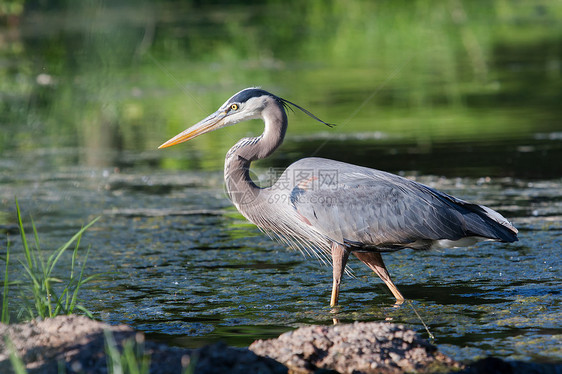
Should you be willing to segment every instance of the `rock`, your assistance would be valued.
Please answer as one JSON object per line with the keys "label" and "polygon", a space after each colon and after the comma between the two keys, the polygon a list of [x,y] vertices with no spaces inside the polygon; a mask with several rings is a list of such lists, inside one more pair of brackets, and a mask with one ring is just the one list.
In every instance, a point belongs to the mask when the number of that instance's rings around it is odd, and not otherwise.
{"label": "rock", "polygon": [[128,344],[146,355],[150,357],[150,373],[182,373],[191,362],[195,373],[211,374],[220,373],[276,373],[287,373],[287,368],[274,360],[256,355],[247,349],[232,348],[220,343],[197,349],[183,349],[145,340],[143,334],[123,325],[113,326],[81,316],[72,315],[43,320],[35,320],[25,324],[9,325],[0,324],[0,335],[5,338],[0,340],[0,373],[9,373],[14,372],[9,358],[10,350],[5,339],[9,339],[30,373],[54,374],[62,372],[71,373],[107,373],[106,337],[103,330],[110,331],[118,349],[122,351],[124,345]]}
{"label": "rock", "polygon": [[419,337],[411,330],[389,323],[358,323],[346,325],[302,327],[294,331],[286,333],[275,339],[254,342],[249,349],[228,347],[221,342],[198,349],[183,349],[145,340],[143,334],[123,325],[113,326],[81,316],[72,315],[14,325],[0,325],[0,373],[13,373],[9,347],[6,341],[7,337],[30,373],[108,373],[107,360],[107,331],[120,352],[126,347],[150,358],[150,373],[180,373],[213,374],[218,373],[241,374],[268,374],[287,373],[289,368],[292,373],[371,373],[436,372],[443,373],[461,369],[463,374],[505,373],[562,374],[562,365],[530,363],[489,358],[478,361],[462,368],[460,364],[437,351],[435,347]]}
{"label": "rock", "polygon": [[[58,373],[58,361],[65,362],[70,366],[86,368],[90,366],[94,369],[99,366],[105,366],[105,358],[102,363],[98,363],[98,353],[104,349],[103,329],[109,329],[117,341],[122,341],[127,338],[133,338],[135,334],[134,330],[126,326],[111,326],[80,316],[72,315],[40,320],[34,320],[26,324],[8,325],[0,324],[0,335],[5,338],[0,342],[0,372],[8,372],[12,365],[9,359],[10,351],[6,343],[6,337],[11,341],[18,355],[26,365],[27,369],[32,372]],[[92,353],[87,363],[83,356]]]}
{"label": "rock", "polygon": [[319,369],[336,371],[343,374],[378,373],[426,372],[460,370],[461,365],[438,351],[434,346],[417,336],[415,332],[398,325],[387,323],[357,323],[352,324],[329,326],[314,326],[304,327],[283,334],[276,339],[258,340],[248,348],[258,355],[272,358],[284,364],[295,373],[312,373]]}

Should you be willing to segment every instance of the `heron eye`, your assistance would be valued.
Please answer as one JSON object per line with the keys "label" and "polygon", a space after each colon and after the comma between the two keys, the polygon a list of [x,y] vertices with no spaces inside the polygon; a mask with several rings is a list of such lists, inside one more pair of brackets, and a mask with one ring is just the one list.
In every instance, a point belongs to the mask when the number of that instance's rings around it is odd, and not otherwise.
{"label": "heron eye", "polygon": [[230,108],[235,111],[239,109],[239,105],[234,103],[235,104],[231,104]]}

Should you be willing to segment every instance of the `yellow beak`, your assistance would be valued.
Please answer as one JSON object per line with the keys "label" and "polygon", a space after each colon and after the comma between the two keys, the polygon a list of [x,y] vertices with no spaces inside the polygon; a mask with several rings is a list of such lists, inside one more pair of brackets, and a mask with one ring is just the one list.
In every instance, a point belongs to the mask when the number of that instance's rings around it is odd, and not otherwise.
{"label": "yellow beak", "polygon": [[223,122],[226,115],[225,111],[217,111],[201,121],[180,133],[167,141],[158,147],[159,149],[164,148],[184,142],[194,138],[205,133],[218,129],[225,126]]}

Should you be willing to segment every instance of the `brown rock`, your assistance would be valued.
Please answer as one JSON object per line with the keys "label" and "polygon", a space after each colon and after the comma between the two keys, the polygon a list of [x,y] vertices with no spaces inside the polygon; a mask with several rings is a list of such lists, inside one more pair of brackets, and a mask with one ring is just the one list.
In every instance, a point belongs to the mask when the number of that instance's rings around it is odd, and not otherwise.
{"label": "brown rock", "polygon": [[398,325],[387,323],[357,323],[351,324],[328,326],[316,326],[302,327],[294,331],[282,334],[278,339],[264,340],[258,340],[248,348],[258,355],[272,358],[284,364],[295,373],[311,373],[318,369],[331,370],[344,374],[422,372],[446,371],[450,369],[459,369],[461,365],[438,351],[434,346],[417,336],[415,332]]}
{"label": "brown rock", "polygon": [[140,346],[142,354],[150,357],[150,373],[182,373],[190,362],[195,363],[195,372],[204,374],[233,373],[247,374],[257,372],[266,374],[271,373],[287,373],[287,368],[274,360],[258,356],[246,349],[232,348],[220,343],[193,350],[167,346],[167,345],[144,340],[143,334],[123,325],[113,326],[81,316],[71,315],[42,320],[35,320],[25,324],[9,325],[0,324],[0,335],[5,339],[0,339],[0,373],[13,373],[12,364],[9,359],[10,350],[5,341],[6,337],[11,341],[17,354],[22,359],[29,373],[56,374],[61,372],[70,373],[107,373],[106,338],[103,331],[109,329],[119,351],[123,350],[123,344],[134,344],[135,350]]}
{"label": "brown rock", "polygon": [[[355,373],[449,372],[460,368],[459,364],[437,351],[435,347],[417,336],[413,331],[397,325],[386,323],[358,323],[346,325],[303,327],[271,340],[254,342],[249,349],[228,347],[221,342],[198,349],[184,349],[144,340],[144,335],[124,325],[112,326],[80,316],[60,316],[56,318],[14,325],[0,325],[0,373],[13,373],[13,368],[9,359],[10,351],[4,339],[8,338],[30,373],[108,373],[104,330],[110,330],[118,350],[123,351],[123,344],[132,344],[150,358],[150,373],[182,373],[191,361],[193,372],[199,374],[227,373],[231,374],[276,373],[287,373],[287,366],[295,373],[328,372]],[[467,374],[512,373],[562,373],[562,365],[529,363],[488,358],[466,366],[462,372]]]}

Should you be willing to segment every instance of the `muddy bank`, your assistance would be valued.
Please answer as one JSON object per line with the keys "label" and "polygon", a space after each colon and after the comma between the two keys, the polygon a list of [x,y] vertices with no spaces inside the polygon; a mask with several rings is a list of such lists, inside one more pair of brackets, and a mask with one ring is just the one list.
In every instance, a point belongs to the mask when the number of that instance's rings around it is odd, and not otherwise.
{"label": "muddy bank", "polygon": [[247,349],[230,347],[220,343],[197,349],[184,349],[144,340],[144,335],[127,326],[112,326],[80,316],[60,316],[56,318],[14,325],[0,325],[0,333],[4,338],[0,343],[0,373],[13,373],[10,352],[16,352],[30,373],[108,373],[107,341],[109,337],[115,341],[115,345],[121,353],[124,346],[136,353],[140,362],[143,356],[149,359],[151,373],[181,373],[185,371],[199,373],[238,373],[242,374],[261,373],[397,373],[409,372],[432,373],[461,372],[473,374],[480,373],[562,373],[562,365],[544,365],[506,361],[490,358],[465,366],[442,354],[435,347],[419,337],[411,330],[389,323],[361,323],[331,326],[308,326],[283,334],[279,338],[264,341],[258,340]]}

